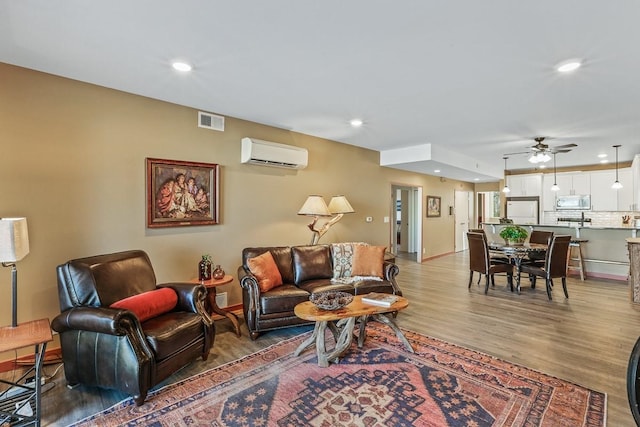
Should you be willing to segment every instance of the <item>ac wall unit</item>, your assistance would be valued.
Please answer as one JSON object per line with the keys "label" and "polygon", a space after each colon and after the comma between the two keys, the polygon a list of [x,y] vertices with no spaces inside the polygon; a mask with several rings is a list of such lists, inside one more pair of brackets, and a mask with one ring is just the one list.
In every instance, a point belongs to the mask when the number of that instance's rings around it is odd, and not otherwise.
{"label": "ac wall unit", "polygon": [[246,137],[241,140],[242,145],[241,150],[241,162],[261,165],[295,169],[302,169],[306,167],[308,163],[308,151],[304,148],[251,138]]}

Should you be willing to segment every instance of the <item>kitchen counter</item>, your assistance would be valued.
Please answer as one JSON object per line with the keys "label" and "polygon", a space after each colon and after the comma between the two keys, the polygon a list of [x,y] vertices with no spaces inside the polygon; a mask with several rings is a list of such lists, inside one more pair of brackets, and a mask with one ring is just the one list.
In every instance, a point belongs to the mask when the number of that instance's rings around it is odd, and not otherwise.
{"label": "kitchen counter", "polygon": [[556,229],[559,229],[570,230],[564,234],[569,234],[579,238],[579,233],[583,230],[621,230],[629,232],[629,237],[640,237],[640,233],[638,233],[640,227],[630,226],[598,226],[586,225],[582,226],[577,221],[574,225],[542,224],[510,224],[488,223],[481,223],[482,227],[490,226],[498,232],[505,226],[510,225],[518,225],[528,230],[529,232],[535,229],[542,230],[548,229],[555,232]]}
{"label": "kitchen counter", "polygon": [[632,226],[598,226],[586,225],[582,226],[578,223],[575,223],[575,225],[565,225],[551,224],[521,225],[524,227],[532,227],[535,229],[540,229],[541,227],[548,228],[576,228],[580,230],[585,229],[616,230],[622,230],[629,231],[633,236],[631,237],[637,237],[635,235],[640,228]]}
{"label": "kitchen counter", "polygon": [[[575,238],[585,239],[589,241],[581,244],[586,271],[588,277],[598,277],[626,281],[629,273],[629,257],[627,245],[627,238],[640,238],[639,228],[632,226],[592,226],[588,225],[582,226],[578,223],[574,225],[540,224],[516,224],[530,231],[535,230],[552,231],[556,234],[570,235]],[[486,230],[488,240],[497,241],[503,240],[499,235],[501,229],[510,224],[484,223],[480,225]]]}

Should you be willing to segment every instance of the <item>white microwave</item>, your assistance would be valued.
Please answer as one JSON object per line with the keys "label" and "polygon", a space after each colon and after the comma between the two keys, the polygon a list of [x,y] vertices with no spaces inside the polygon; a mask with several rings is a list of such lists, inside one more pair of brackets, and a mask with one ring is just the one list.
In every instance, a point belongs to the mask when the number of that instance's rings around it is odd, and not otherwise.
{"label": "white microwave", "polygon": [[590,195],[566,195],[564,196],[558,196],[556,200],[556,210],[587,210],[591,209]]}

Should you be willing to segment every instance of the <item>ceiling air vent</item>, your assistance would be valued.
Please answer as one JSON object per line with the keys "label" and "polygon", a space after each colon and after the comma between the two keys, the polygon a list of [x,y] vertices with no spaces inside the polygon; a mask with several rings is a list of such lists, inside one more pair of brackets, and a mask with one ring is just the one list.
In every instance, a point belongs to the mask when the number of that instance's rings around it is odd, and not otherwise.
{"label": "ceiling air vent", "polygon": [[224,123],[225,117],[199,111],[198,114],[198,127],[219,131],[224,131]]}

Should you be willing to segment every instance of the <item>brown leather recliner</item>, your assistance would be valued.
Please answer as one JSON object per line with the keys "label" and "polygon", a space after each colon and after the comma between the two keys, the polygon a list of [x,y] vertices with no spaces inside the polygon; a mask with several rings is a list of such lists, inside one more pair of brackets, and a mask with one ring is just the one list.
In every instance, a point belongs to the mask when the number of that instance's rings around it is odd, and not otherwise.
{"label": "brown leather recliner", "polygon": [[[200,284],[184,283],[156,284],[156,278],[148,255],[140,250],[129,251],[72,260],[57,267],[58,287],[61,312],[52,322],[52,328],[59,332],[66,379],[70,385],[79,384],[120,390],[133,396],[137,406],[143,403],[149,389],[199,356],[206,360],[214,341],[215,331],[213,323],[205,308],[206,288]],[[109,307],[116,301],[163,287],[171,288],[176,291],[178,302],[174,309],[141,322],[131,310]]]}

